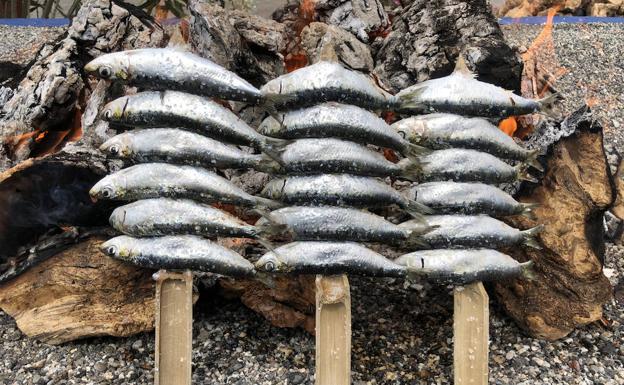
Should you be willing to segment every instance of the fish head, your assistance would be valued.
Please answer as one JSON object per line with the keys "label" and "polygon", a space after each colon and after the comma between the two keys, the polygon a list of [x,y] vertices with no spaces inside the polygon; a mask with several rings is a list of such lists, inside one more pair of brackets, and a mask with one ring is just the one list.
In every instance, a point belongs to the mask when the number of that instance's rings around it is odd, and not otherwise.
{"label": "fish head", "polygon": [[122,228],[125,221],[126,215],[126,211],[125,207],[117,207],[112,213],[110,217],[109,218],[109,222],[112,227],[116,229],[120,229]]}
{"label": "fish head", "polygon": [[131,155],[130,136],[126,133],[122,133],[111,138],[104,143],[100,146],[100,150],[105,153],[109,156],[116,158],[125,158]]}
{"label": "fish head", "polygon": [[262,196],[268,199],[276,200],[280,200],[282,198],[283,190],[287,181],[287,178],[278,178],[273,180],[266,184],[261,193]]}
{"label": "fish head", "polygon": [[113,122],[118,123],[128,116],[130,112],[129,105],[130,100],[128,96],[124,96],[107,103],[102,111],[101,115],[103,119],[109,122]]}
{"label": "fish head", "polygon": [[279,137],[279,135],[282,125],[279,121],[272,116],[269,116],[260,123],[258,130],[262,135],[274,137]]}
{"label": "fish head", "polygon": [[100,250],[105,254],[113,258],[125,260],[129,260],[131,255],[131,250],[130,246],[132,238],[125,236],[119,236],[109,240],[105,242],[100,246]]}
{"label": "fish head", "polygon": [[112,199],[121,199],[124,195],[123,191],[124,191],[122,183],[121,184],[117,175],[113,174],[107,176],[98,182],[90,189],[89,193],[91,197],[94,201],[101,199],[111,200]]}
{"label": "fish head", "polygon": [[258,260],[255,264],[256,269],[263,272],[272,273],[286,272],[286,264],[272,251],[267,253]]}
{"label": "fish head", "polygon": [[127,54],[123,52],[115,52],[117,53],[106,54],[94,59],[85,65],[84,70],[88,73],[93,74],[99,78],[107,80],[127,80],[129,77],[129,58]]}

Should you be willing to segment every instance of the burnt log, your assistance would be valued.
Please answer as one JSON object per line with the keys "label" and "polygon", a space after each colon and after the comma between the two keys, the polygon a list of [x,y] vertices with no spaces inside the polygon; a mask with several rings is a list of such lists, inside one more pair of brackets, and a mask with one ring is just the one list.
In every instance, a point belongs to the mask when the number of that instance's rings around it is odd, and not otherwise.
{"label": "burnt log", "polygon": [[381,42],[374,45],[379,47],[375,54],[376,67],[375,72],[383,84],[387,85],[393,93],[419,82],[448,75],[452,72],[457,58],[461,53],[470,69],[477,74],[478,79],[512,90],[519,91],[522,63],[517,52],[508,45],[487,1],[483,0],[442,0],[434,1],[416,0],[398,11],[393,19],[391,31]]}
{"label": "burnt log", "polygon": [[592,118],[588,109],[584,108],[571,115],[559,125],[550,125],[532,135],[527,141],[529,145],[549,144],[545,164],[546,172],[538,185],[522,184],[515,196],[519,201],[539,203],[539,207],[534,210],[536,218],[515,217],[510,219],[510,224],[518,228],[528,228],[541,223],[545,225],[545,229],[538,237],[543,250],[523,249],[512,249],[509,253],[521,262],[533,260],[535,268],[535,278],[530,280],[516,280],[496,283],[493,288],[498,301],[509,315],[533,336],[552,340],[564,337],[577,327],[601,319],[603,306],[612,296],[612,287],[602,271],[602,263],[605,250],[603,216],[615,201],[615,191],[603,144],[602,127]]}

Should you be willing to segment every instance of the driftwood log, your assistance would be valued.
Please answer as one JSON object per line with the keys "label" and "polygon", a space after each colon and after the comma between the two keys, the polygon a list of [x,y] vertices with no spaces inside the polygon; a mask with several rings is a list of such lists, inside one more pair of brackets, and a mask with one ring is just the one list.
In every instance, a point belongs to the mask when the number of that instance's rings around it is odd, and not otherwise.
{"label": "driftwood log", "polygon": [[560,338],[571,332],[574,328],[601,319],[603,306],[611,297],[613,289],[601,270],[605,250],[603,216],[615,201],[615,191],[603,144],[602,127],[592,118],[588,109],[581,109],[569,117],[559,126],[552,127],[529,138],[529,143],[551,141],[546,158],[546,172],[538,186],[523,184],[515,197],[520,201],[540,203],[540,207],[535,210],[535,218],[515,217],[510,220],[510,224],[519,228],[528,228],[540,223],[545,224],[545,230],[538,236],[543,250],[515,249],[510,254],[520,261],[532,260],[535,265],[535,279],[496,283],[494,287],[497,299],[509,315],[533,336],[552,340]]}

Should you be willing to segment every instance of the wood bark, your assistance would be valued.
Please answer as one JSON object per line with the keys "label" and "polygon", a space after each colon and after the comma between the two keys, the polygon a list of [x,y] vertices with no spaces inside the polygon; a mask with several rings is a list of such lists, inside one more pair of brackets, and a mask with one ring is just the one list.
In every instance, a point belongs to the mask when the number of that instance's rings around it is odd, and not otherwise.
{"label": "wood bark", "polygon": [[381,43],[375,55],[376,64],[375,73],[385,85],[395,92],[422,81],[447,75],[453,70],[457,57],[461,53],[470,68],[478,75],[478,79],[512,90],[519,90],[522,64],[518,53],[507,44],[487,1],[483,0],[438,0],[434,1],[416,0],[407,5],[395,15],[390,32]]}
{"label": "wood bark", "polygon": [[55,255],[8,282],[0,284],[0,308],[15,319],[20,330],[28,336],[50,344],[57,344],[81,338],[106,335],[119,336],[126,336],[153,329],[155,304],[154,299],[154,283],[151,277],[153,271],[134,267],[112,259],[99,252],[99,246],[105,238],[93,237]]}
{"label": "wood bark", "polygon": [[535,268],[535,278],[531,280],[520,279],[494,284],[494,290],[498,300],[511,317],[533,336],[553,340],[563,337],[577,327],[601,319],[602,307],[611,297],[612,287],[602,272],[602,262],[605,250],[603,216],[615,200],[615,192],[603,145],[602,129],[591,117],[588,110],[580,110],[558,126],[535,134],[528,142],[543,140],[553,143],[549,148],[546,158],[546,173],[537,186],[522,184],[516,196],[519,201],[536,203],[540,205],[535,211],[535,218],[515,217],[510,219],[510,224],[518,228],[528,228],[541,223],[545,225],[545,229],[538,237],[543,250],[519,249],[510,250],[510,254],[521,262],[533,260]]}

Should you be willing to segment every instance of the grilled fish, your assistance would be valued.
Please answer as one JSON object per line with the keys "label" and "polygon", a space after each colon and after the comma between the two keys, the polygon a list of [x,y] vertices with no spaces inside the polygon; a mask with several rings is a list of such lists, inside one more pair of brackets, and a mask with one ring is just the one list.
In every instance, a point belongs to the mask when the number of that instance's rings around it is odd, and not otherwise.
{"label": "grilled fish", "polygon": [[486,119],[477,117],[467,117],[450,114],[437,113],[427,115],[413,116],[394,123],[391,127],[411,143],[433,149],[464,148],[482,151],[501,158],[526,161],[538,169],[542,168],[536,158],[539,154],[539,150],[528,150],[521,147],[510,137]]}
{"label": "grilled fish", "polygon": [[464,61],[460,56],[455,71],[448,76],[419,83],[405,89],[396,94],[394,100],[395,108],[402,113],[445,112],[463,115],[493,117],[502,117],[527,114],[543,111],[559,97],[555,94],[541,100],[533,100],[524,98],[497,86],[476,80],[474,75],[467,68]]}
{"label": "grilled fish", "polygon": [[372,79],[358,72],[346,69],[342,65],[333,62],[321,61],[281,76],[266,83],[260,90],[265,99],[277,109],[289,109],[318,104],[324,102],[338,102],[370,109],[387,109],[392,98],[390,95],[375,85]]}
{"label": "grilled fish", "polygon": [[337,138],[365,144],[371,144],[392,149],[401,153],[406,156],[414,158],[430,151],[422,147],[411,143],[396,132],[382,119],[373,113],[356,106],[333,103],[327,103],[319,105],[278,114],[277,118],[269,117],[262,122],[258,130],[261,134],[282,139],[323,138]]}
{"label": "grilled fish", "polygon": [[261,150],[274,158],[288,142],[278,139],[263,136],[249,126],[232,112],[212,100],[200,96],[174,91],[146,91],[133,95],[121,97],[107,104],[102,112],[105,120],[118,124],[126,126],[152,128],[159,128],[176,127],[194,130],[201,134],[230,143],[248,146]]}
{"label": "grilled fish", "polygon": [[533,208],[539,205],[531,203],[519,203],[508,194],[494,186],[478,183],[432,182],[417,185],[411,188],[408,197],[430,208],[437,214],[464,214],[469,215],[484,214],[499,217],[524,214],[529,216]]}
{"label": "grilled fish", "polygon": [[385,177],[389,176],[400,177],[411,180],[416,178],[420,173],[420,163],[405,159],[396,164],[387,160],[380,154],[356,143],[332,138],[322,139],[299,139],[287,145],[281,156],[280,162],[287,173],[296,174],[341,173],[347,173],[355,175]]}
{"label": "grilled fish", "polygon": [[[426,222],[430,230],[419,236],[432,248],[466,248],[485,247],[493,249],[498,249],[522,244],[538,249],[542,249],[534,237],[543,229],[542,225],[523,231],[518,230],[498,220],[485,215],[469,216],[457,215],[426,216]],[[400,227],[417,231],[422,231],[424,224],[420,221],[411,220],[398,225]]]}
{"label": "grilled fish", "polygon": [[259,90],[242,78],[211,61],[188,52],[165,48],[146,48],[112,53],[102,55],[88,63],[84,68],[87,73],[91,73],[102,79],[109,79],[154,90],[176,90],[229,100],[247,102],[255,105],[261,101],[261,94]]}
{"label": "grilled fish", "polygon": [[251,195],[232,184],[230,181],[202,168],[173,165],[161,163],[147,163],[132,166],[109,175],[98,182],[90,191],[92,198],[128,201],[151,198],[167,197],[172,198],[191,199],[207,203],[217,202],[248,207],[272,209],[281,207],[280,203],[267,199]]}
{"label": "grilled fish", "polygon": [[374,214],[356,209],[326,206],[319,207],[305,206],[294,206],[280,209],[272,212],[264,218],[260,219],[256,225],[261,229],[266,225],[273,229],[275,225],[266,218],[283,225],[290,229],[295,240],[340,241],[375,242],[394,245],[404,245],[408,247],[421,247],[426,246],[422,241],[422,234],[430,229],[426,225],[416,228],[402,228]]}
{"label": "grilled fish", "polygon": [[123,235],[111,239],[103,243],[100,248],[104,253],[111,257],[134,264],[141,267],[157,269],[188,269],[238,277],[255,276],[254,266],[239,254],[233,251],[201,237],[189,235],[168,236],[152,238],[134,238]]}
{"label": "grilled fish", "polygon": [[514,167],[500,160],[492,155],[474,150],[462,149],[447,149],[445,150],[438,150],[426,155],[421,158],[421,173],[418,179],[421,182],[427,182],[451,180],[461,182],[480,182],[494,184],[524,180],[534,182],[538,181],[526,172],[526,166],[523,164]]}
{"label": "grilled fish", "polygon": [[124,234],[135,237],[147,237],[169,235],[195,235],[209,237],[235,237],[256,239],[262,244],[271,249],[270,237],[281,235],[288,227],[281,225],[265,220],[262,227],[255,227],[223,211],[213,207],[188,200],[177,200],[166,198],[157,198],[141,200],[116,208],[110,217],[111,226]]}
{"label": "grilled fish", "polygon": [[284,245],[263,255],[255,264],[257,270],[270,273],[305,274],[319,274],[330,275],[346,273],[356,275],[401,277],[406,275],[406,268],[398,265],[381,255],[356,243],[348,242],[325,242],[309,241],[307,242],[295,242]]}
{"label": "grilled fish", "polygon": [[413,252],[399,257],[394,262],[407,268],[411,277],[423,275],[446,283],[462,285],[476,281],[489,281],[521,276],[528,278],[532,277],[531,267],[533,262],[519,263],[509,256],[494,250],[486,249],[470,249],[466,250],[448,249],[439,249],[435,250],[425,250]]}
{"label": "grilled fish", "polygon": [[177,129],[163,128],[159,129],[142,129],[129,131],[115,136],[106,141],[99,149],[113,157],[131,160],[136,163],[161,162],[219,168],[251,168],[265,172],[276,172],[280,170],[281,166],[265,154],[250,154],[210,138],[190,132]]}
{"label": "grilled fish", "polygon": [[431,209],[413,200],[408,199],[390,186],[377,178],[365,177],[343,174],[323,174],[325,175],[297,176],[274,179],[265,186],[261,194],[266,198],[282,202],[291,205],[324,205],[347,206],[364,208],[396,205],[416,218],[422,217],[422,214],[433,213]]}

